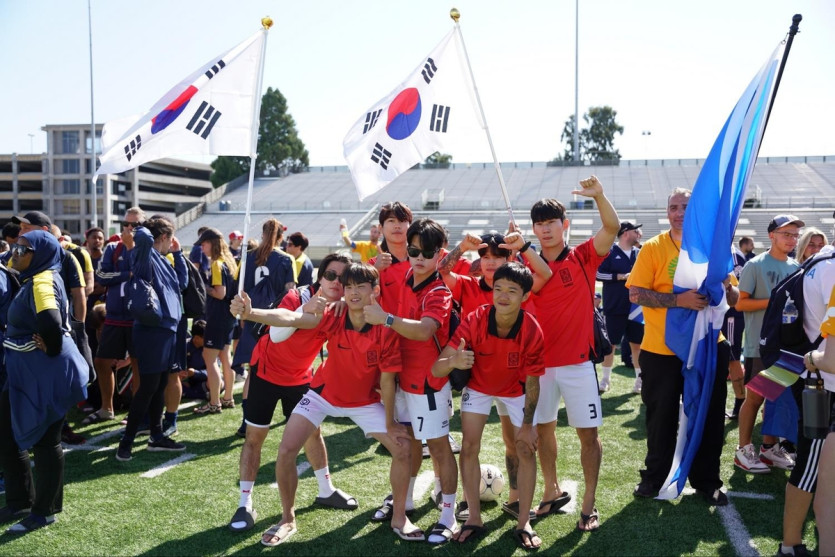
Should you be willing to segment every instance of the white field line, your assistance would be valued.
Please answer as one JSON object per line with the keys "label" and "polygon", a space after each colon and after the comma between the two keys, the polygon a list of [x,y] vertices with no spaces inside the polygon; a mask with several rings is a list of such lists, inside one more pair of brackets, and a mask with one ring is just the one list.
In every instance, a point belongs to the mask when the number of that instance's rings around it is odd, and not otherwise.
{"label": "white field line", "polygon": [[181,463],[196,457],[196,455],[191,453],[185,453],[175,458],[160,465],[159,465],[140,475],[140,477],[147,478],[154,478],[168,471]]}

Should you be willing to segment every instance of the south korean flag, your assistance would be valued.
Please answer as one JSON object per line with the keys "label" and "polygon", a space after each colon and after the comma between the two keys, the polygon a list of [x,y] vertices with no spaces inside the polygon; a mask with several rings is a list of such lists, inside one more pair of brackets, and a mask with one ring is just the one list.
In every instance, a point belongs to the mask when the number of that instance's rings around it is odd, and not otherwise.
{"label": "south korean flag", "polygon": [[266,31],[263,29],[232,49],[215,57],[172,88],[143,115],[108,121],[102,131],[102,153],[96,175],[120,173],[159,158],[189,155],[253,155],[253,126],[258,124],[254,112],[262,54]]}
{"label": "south korean flag", "polygon": [[459,32],[454,28],[398,87],[366,111],[350,129],[343,142],[344,153],[354,181],[360,201],[379,190],[410,168],[435,152],[449,150],[449,146],[462,137],[469,137],[483,127],[479,116]]}

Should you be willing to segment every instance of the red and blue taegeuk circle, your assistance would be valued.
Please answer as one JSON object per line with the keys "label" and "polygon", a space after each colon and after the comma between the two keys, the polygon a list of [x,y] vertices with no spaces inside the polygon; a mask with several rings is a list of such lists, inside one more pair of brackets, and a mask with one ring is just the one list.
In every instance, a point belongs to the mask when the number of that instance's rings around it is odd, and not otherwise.
{"label": "red and blue taegeuk circle", "polygon": [[421,101],[419,93],[416,88],[407,88],[400,92],[389,105],[388,110],[388,120],[386,126],[386,130],[391,139],[400,140],[408,138],[416,129],[420,121],[421,113]]}
{"label": "red and blue taegeuk circle", "polygon": [[173,123],[184,110],[193,96],[199,91],[195,86],[190,86],[164,109],[152,119],[152,124],[151,133],[155,134],[163,130]]}

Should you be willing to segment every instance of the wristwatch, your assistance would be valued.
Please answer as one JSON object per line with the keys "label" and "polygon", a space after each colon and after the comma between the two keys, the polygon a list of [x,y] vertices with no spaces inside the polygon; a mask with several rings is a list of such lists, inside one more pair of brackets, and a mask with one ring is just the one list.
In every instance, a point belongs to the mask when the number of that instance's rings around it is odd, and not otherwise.
{"label": "wristwatch", "polygon": [[395,317],[393,314],[389,313],[386,318],[385,323],[384,322],[385,327],[391,328],[394,323]]}

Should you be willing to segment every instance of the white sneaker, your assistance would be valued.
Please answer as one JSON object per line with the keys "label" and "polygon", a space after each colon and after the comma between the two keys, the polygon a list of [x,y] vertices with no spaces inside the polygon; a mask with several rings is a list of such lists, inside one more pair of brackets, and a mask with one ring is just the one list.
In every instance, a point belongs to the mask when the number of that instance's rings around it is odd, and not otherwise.
{"label": "white sneaker", "polygon": [[610,378],[605,376],[600,379],[598,389],[600,394],[601,394],[610,390]]}
{"label": "white sneaker", "polygon": [[635,380],[632,391],[633,393],[637,394],[641,393],[642,385],[642,381],[641,377],[637,377]]}
{"label": "white sneaker", "polygon": [[761,446],[759,454],[759,460],[769,466],[775,467],[786,470],[793,470],[795,463],[791,456],[787,453],[783,447],[776,443],[771,448],[767,449]]}
{"label": "white sneaker", "polygon": [[760,459],[756,453],[753,444],[750,444],[740,447],[736,450],[734,462],[737,467],[749,473],[756,474],[764,474],[770,472],[770,468],[762,461]]}

